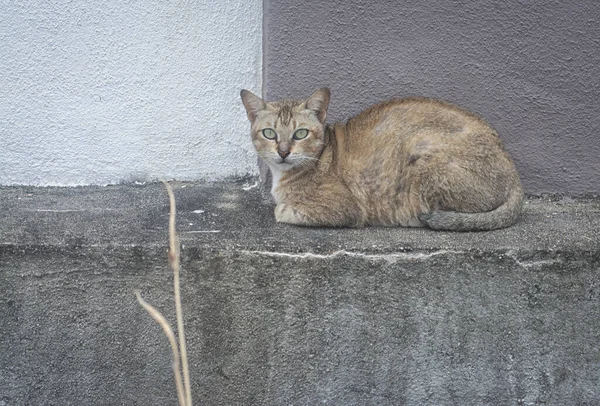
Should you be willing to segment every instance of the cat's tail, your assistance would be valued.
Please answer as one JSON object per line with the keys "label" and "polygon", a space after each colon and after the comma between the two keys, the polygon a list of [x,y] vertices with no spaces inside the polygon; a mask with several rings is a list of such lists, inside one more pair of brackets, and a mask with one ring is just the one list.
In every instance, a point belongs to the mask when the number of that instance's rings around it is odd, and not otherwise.
{"label": "cat's tail", "polygon": [[524,197],[522,189],[519,183],[518,187],[513,188],[506,201],[500,206],[493,210],[487,212],[473,213],[446,211],[436,211],[428,213],[419,214],[418,217],[420,221],[430,228],[440,230],[463,231],[481,231],[497,229],[508,227],[514,223],[521,213]]}

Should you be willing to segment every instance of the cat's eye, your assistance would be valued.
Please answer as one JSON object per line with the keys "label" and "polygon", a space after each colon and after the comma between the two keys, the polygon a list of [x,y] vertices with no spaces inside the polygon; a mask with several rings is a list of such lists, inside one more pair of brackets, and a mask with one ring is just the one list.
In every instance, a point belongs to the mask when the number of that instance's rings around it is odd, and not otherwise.
{"label": "cat's eye", "polygon": [[274,140],[277,138],[277,134],[273,129],[267,128],[262,130],[262,133],[265,138],[269,140]]}
{"label": "cat's eye", "polygon": [[293,137],[294,139],[299,140],[303,139],[307,137],[309,132],[307,129],[299,129],[294,133]]}

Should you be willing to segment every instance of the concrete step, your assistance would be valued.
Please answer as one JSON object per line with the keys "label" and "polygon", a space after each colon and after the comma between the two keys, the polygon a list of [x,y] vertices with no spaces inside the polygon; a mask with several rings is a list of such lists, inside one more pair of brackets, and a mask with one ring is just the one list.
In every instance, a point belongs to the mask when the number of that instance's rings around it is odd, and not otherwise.
{"label": "concrete step", "polygon": [[[396,228],[332,229],[302,228],[274,223],[273,206],[263,201],[253,180],[214,183],[175,183],[178,206],[178,227],[182,244],[182,292],[194,399],[197,405],[577,405],[600,404],[600,199],[528,199],[522,219],[512,228],[490,232],[456,233]],[[135,300],[134,289],[141,289],[144,297],[173,321],[172,276],[166,263],[168,203],[162,184],[72,188],[0,187],[0,405],[164,405],[177,403],[168,344],[160,329]]]}

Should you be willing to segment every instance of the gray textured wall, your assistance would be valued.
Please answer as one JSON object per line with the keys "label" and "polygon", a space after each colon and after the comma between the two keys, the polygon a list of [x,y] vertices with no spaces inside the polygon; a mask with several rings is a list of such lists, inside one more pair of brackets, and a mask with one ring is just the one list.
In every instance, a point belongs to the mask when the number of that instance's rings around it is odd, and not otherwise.
{"label": "gray textured wall", "polygon": [[265,47],[264,82],[267,99],[308,95],[316,87],[326,85],[333,89],[329,120],[345,119],[373,103],[391,97],[419,95],[441,98],[458,104],[482,115],[498,130],[515,160],[528,193],[598,194],[600,190],[600,117],[598,105],[600,98],[600,2],[589,0],[574,2],[550,1],[539,2],[506,1],[458,2],[436,1],[385,1],[377,2],[337,0],[326,2],[267,1],[265,8]]}

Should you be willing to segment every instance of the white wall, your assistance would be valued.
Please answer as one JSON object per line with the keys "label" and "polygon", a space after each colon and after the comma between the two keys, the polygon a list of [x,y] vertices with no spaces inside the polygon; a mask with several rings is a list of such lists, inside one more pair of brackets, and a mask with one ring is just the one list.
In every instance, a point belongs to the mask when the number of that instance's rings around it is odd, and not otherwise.
{"label": "white wall", "polygon": [[255,154],[249,138],[249,127],[239,97],[240,88],[248,88],[260,95],[262,65],[262,0],[138,1],[94,0],[54,1],[49,2],[0,0],[0,180],[0,184],[59,185],[104,184],[174,178],[180,180],[221,178],[257,172]]}

